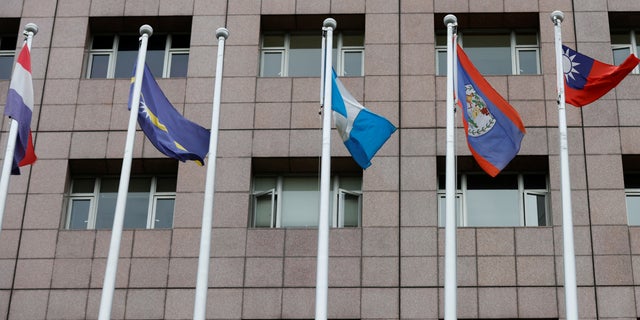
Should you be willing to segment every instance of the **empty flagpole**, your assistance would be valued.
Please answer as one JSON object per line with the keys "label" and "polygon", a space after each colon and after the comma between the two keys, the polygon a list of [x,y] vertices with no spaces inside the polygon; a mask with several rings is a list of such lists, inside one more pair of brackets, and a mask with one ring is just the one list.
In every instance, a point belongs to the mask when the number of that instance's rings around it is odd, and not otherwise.
{"label": "empty flagpole", "polygon": [[330,150],[330,141],[332,105],[332,46],[333,30],[337,27],[337,22],[331,18],[326,18],[323,23],[325,50],[324,57],[324,76],[321,78],[324,82],[324,94],[322,136],[321,166],[320,185],[320,206],[318,228],[318,242],[316,280],[316,293],[315,320],[327,320],[328,278],[329,238],[329,202],[330,180],[331,165]]}
{"label": "empty flagpole", "polygon": [[129,183],[137,119],[140,101],[140,95],[146,55],[148,39],[152,34],[153,30],[151,26],[145,24],[139,28],[140,36],[140,45],[136,65],[133,93],[130,108],[130,114],[120,179],[119,184],[111,238],[105,273],[99,312],[99,320],[109,320],[112,307],[116,276],[120,245],[122,233]]}
{"label": "empty flagpole", "polygon": [[578,320],[577,295],[576,272],[574,246],[572,214],[571,193],[568,152],[567,131],[565,104],[564,79],[561,30],[561,24],[564,18],[563,12],[559,11],[555,11],[551,13],[551,19],[554,24],[555,40],[556,75],[558,95],[557,99],[559,119],[560,169],[561,177],[561,187],[563,219],[563,244],[564,276],[566,319],[571,320]]}
{"label": "empty flagpole", "polygon": [[[8,191],[8,187],[10,179],[15,149],[19,126],[18,122],[14,119],[10,118],[10,127],[2,170],[2,174],[0,178],[0,231],[1,233],[3,219]],[[32,37],[38,32],[38,26],[33,23],[28,23],[25,27],[23,34],[26,36],[25,42],[26,41],[29,52],[31,49]]]}
{"label": "empty flagpole", "polygon": [[454,81],[454,71],[455,65],[454,56],[455,48],[454,37],[457,26],[457,18],[450,14],[444,17],[444,22],[447,27],[447,71],[446,116],[447,121],[446,126],[446,207],[445,232],[445,300],[444,315],[446,320],[457,319],[457,276],[456,227],[456,209],[455,205],[456,179],[456,170],[455,165],[456,161],[455,146],[455,122]]}
{"label": "empty flagpole", "polygon": [[225,28],[217,28],[216,33],[218,44],[217,59],[212,112],[211,131],[209,145],[209,152],[205,185],[201,236],[195,299],[194,308],[194,320],[200,320],[205,319],[208,282],[208,276],[210,255],[211,235],[215,185],[215,177],[219,124],[220,104],[223,68],[224,48],[225,41],[229,35],[229,31]]}

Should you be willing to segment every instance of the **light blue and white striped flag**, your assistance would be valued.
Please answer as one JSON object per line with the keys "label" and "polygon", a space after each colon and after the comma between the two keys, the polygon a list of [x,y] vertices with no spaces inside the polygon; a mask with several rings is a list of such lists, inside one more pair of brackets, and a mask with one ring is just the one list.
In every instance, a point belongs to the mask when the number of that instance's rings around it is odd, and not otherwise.
{"label": "light blue and white striped flag", "polygon": [[342,138],[345,145],[358,165],[365,169],[371,165],[371,160],[377,152],[388,139],[396,130],[395,126],[385,118],[370,111],[360,104],[356,100],[342,84],[333,69],[332,76],[332,107],[336,127]]}

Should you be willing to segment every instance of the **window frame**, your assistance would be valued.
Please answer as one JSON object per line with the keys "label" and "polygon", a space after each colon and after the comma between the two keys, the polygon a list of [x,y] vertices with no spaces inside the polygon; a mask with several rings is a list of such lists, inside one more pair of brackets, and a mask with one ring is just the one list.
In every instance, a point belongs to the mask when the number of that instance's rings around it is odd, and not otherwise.
{"label": "window frame", "polygon": [[[69,190],[67,194],[67,204],[64,228],[68,230],[96,230],[96,224],[98,219],[99,203],[102,180],[107,179],[119,178],[118,176],[110,175],[99,175],[95,176],[87,175],[82,176],[76,176],[71,179]],[[157,191],[157,182],[158,178],[174,177],[170,175],[136,175],[135,178],[151,178],[149,187],[149,191],[147,213],[147,220],[145,229],[155,229],[157,206],[157,200],[164,199],[173,199],[174,203],[174,208],[173,213],[175,217],[175,204],[177,192]],[[71,229],[73,208],[72,203],[77,200],[90,200],[89,211],[86,222],[86,228],[82,229]],[[73,187],[76,180],[85,178],[90,178],[94,180],[94,187],[92,193],[84,192],[73,193]],[[173,228],[173,222],[170,227]],[[111,230],[110,228],[105,230]]]}
{"label": "window frame", "polygon": [[[635,29],[631,29],[627,31],[629,38],[629,43],[621,44],[611,44],[611,48],[613,57],[615,58],[615,50],[624,49],[629,50],[629,53],[638,56],[639,54],[638,44],[637,33]],[[631,73],[634,74],[640,74],[640,67],[636,66]],[[615,33],[612,32],[611,34],[623,34],[623,32]]]}
{"label": "window frame", "polygon": [[[318,180],[318,176],[290,174],[281,174],[279,175],[257,175],[253,177],[252,182],[257,178],[273,178],[277,181],[275,188],[258,191],[255,190],[255,183],[252,187],[249,226],[251,228],[263,228],[267,229],[280,228],[306,228],[302,226],[282,227],[282,203],[284,200],[282,195],[284,179],[290,177],[300,177]],[[330,227],[335,228],[344,228],[344,201],[340,201],[344,194],[354,195],[358,197],[358,227],[362,227],[362,190],[348,190],[340,187],[340,175],[331,175],[331,185],[332,185],[330,197],[333,201],[331,202],[330,223]],[[271,194],[271,209],[270,226],[256,226],[256,209],[257,197],[266,195]]]}
{"label": "window frame", "polygon": [[[289,75],[289,56],[291,49],[291,36],[308,35],[314,34],[309,32],[283,32],[271,31],[262,33],[260,37],[260,64],[259,77],[294,77]],[[336,73],[340,76],[345,76],[344,71],[344,56],[348,53],[361,53],[360,75],[346,75],[346,76],[359,77],[364,76],[364,62],[365,58],[364,31],[362,34],[363,42],[363,46],[347,46],[343,45],[343,37],[345,33],[349,36],[349,32],[337,32],[333,34],[336,41],[336,47],[332,48],[337,51],[336,58],[334,62],[337,67]],[[281,62],[279,76],[264,76],[264,70],[265,55],[271,53],[281,53]],[[284,37],[283,46],[264,47],[264,37],[278,35]],[[320,62],[318,66],[319,73],[323,71],[320,68]],[[318,50],[322,50],[319,46]]]}
{"label": "window frame", "polygon": [[[121,36],[130,36],[135,35],[130,33],[97,33],[91,35],[91,40],[89,45],[87,66],[85,74],[86,79],[114,79],[118,56],[120,40]],[[173,36],[178,35],[186,35],[189,33],[181,32],[177,32],[173,33],[161,33],[166,36],[163,60],[163,70],[161,76],[163,78],[171,78],[171,65],[173,55],[178,54],[190,54],[190,48],[172,48]],[[93,64],[94,56],[108,56],[108,64],[106,77],[92,77],[91,75]],[[96,36],[113,36],[113,41],[111,49],[93,49],[93,44]]]}
{"label": "window frame", "polygon": [[[548,174],[540,172],[518,172],[520,173],[510,173],[517,176],[518,208],[519,225],[514,227],[541,227],[550,226],[552,222],[551,219],[550,205],[549,178]],[[456,190],[456,218],[458,227],[482,227],[468,224],[469,216],[467,200],[468,196],[467,182],[469,175],[479,175],[479,173],[471,172],[467,173],[458,173],[459,184]],[[547,224],[543,226],[538,225],[538,222],[534,223],[529,221],[526,210],[527,201],[525,196],[529,194],[545,196],[545,220]],[[545,175],[546,189],[539,189],[533,188],[529,189],[525,189],[524,184],[524,177],[527,175],[534,175],[536,174]],[[444,227],[445,220],[441,218],[446,216],[446,212],[442,213],[440,212],[447,209],[441,207],[441,201],[445,199],[447,190],[438,188],[437,192],[438,206],[438,227]],[[496,227],[505,227],[503,226],[493,226]]]}
{"label": "window frame", "polygon": [[[511,74],[491,74],[491,76],[525,75],[541,75],[542,73],[541,67],[540,46],[540,34],[539,30],[527,29],[513,29],[509,31],[509,37],[511,54]],[[536,74],[521,74],[520,67],[521,62],[519,53],[526,51],[534,51],[536,58]],[[444,52],[446,57],[447,48],[446,43],[443,45],[438,45],[436,40],[435,53],[436,75],[441,76],[446,76],[446,70],[440,70],[439,54]],[[537,44],[533,45],[517,44],[517,35],[531,31],[535,33]],[[506,30],[483,29],[479,29],[476,31],[467,32],[467,34],[474,35],[497,34],[506,36],[508,33],[499,33]],[[459,31],[457,35],[458,43],[464,50],[464,32]],[[436,34],[436,39],[440,36],[443,36],[440,34]]]}

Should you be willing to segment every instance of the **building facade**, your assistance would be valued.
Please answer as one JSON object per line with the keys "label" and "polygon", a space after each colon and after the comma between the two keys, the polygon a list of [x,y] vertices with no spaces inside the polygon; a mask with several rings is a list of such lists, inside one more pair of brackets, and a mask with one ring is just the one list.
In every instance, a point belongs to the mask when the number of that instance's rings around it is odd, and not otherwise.
{"label": "building facade", "polygon": [[[35,104],[32,127],[38,161],[11,179],[0,239],[0,319],[97,319],[127,127],[130,80],[141,24],[153,26],[147,61],[165,95],[184,116],[210,129],[217,45],[215,30],[224,26],[230,31],[225,50],[207,311],[209,319],[309,319],[314,317],[316,268],[318,179],[322,121],[319,114],[321,29],[324,18],[336,18],[333,65],[345,85],[358,101],[399,127],[364,171],[352,159],[333,129],[328,316],[333,319],[440,319],[444,317],[444,236],[443,219],[445,156],[446,30],[442,19],[449,13],[458,16],[459,42],[483,75],[520,114],[527,131],[518,156],[495,178],[490,178],[476,165],[466,144],[459,113],[456,117],[458,167],[458,317],[472,319],[559,319],[565,316],[557,97],[552,10],[564,11],[563,44],[611,65],[640,50],[640,2],[627,0],[5,0],[0,2],[0,101],[6,101],[12,67],[22,42],[22,30],[28,22],[40,26],[31,49]],[[579,312],[583,319],[636,319],[640,317],[640,115],[638,108],[640,78],[637,68],[612,91],[583,109],[567,105],[567,117]],[[112,319],[191,319],[193,311],[206,167],[167,158],[138,129],[112,312]],[[3,117],[1,141],[4,149],[10,121]]]}

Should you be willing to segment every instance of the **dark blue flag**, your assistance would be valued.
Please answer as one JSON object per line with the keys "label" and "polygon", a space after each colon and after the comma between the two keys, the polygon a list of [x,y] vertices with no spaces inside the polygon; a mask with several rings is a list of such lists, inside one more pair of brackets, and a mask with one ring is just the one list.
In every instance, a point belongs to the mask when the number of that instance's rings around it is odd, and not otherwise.
{"label": "dark blue flag", "polygon": [[[195,161],[202,165],[209,149],[210,131],[184,118],[172,105],[163,93],[146,64],[145,66],[141,90],[140,104],[138,116],[138,123],[147,137],[158,150],[169,157],[182,161],[191,160]],[[129,107],[133,93],[134,80],[132,81],[129,100]]]}

